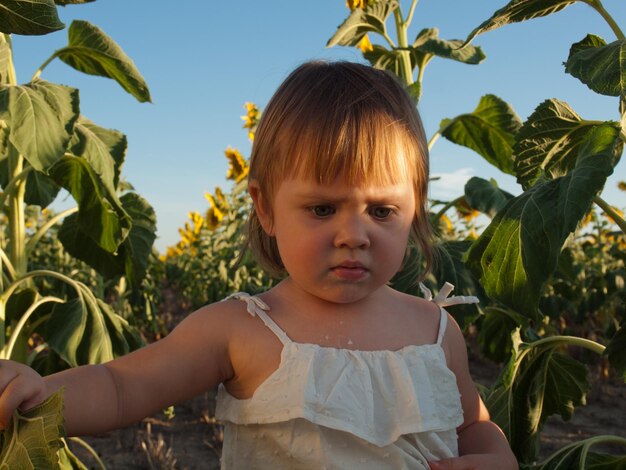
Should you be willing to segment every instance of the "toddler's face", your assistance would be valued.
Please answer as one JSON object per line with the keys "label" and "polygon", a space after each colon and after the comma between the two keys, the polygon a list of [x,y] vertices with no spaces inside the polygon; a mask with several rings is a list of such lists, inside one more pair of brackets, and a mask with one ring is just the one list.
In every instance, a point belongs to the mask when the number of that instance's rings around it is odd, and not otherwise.
{"label": "toddler's face", "polygon": [[405,254],[412,222],[415,215],[415,200],[413,186],[410,181],[384,186],[363,185],[351,186],[340,180],[324,185],[301,178],[292,178],[283,181],[276,191],[272,206],[271,235],[275,236],[283,263],[292,280],[303,290],[317,297],[336,303],[348,303],[363,299],[387,283],[400,268]]}

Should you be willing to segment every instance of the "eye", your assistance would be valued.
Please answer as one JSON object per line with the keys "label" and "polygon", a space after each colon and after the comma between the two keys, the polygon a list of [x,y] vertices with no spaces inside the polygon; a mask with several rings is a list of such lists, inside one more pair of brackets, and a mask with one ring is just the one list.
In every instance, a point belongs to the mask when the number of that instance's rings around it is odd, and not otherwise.
{"label": "eye", "polygon": [[327,205],[315,205],[317,206],[312,206],[310,209],[311,211],[316,217],[323,218],[327,217],[335,213],[335,209],[333,206]]}
{"label": "eye", "polygon": [[384,206],[375,206],[377,207],[373,207],[370,211],[370,215],[377,219],[385,219],[392,215],[394,212],[393,208]]}

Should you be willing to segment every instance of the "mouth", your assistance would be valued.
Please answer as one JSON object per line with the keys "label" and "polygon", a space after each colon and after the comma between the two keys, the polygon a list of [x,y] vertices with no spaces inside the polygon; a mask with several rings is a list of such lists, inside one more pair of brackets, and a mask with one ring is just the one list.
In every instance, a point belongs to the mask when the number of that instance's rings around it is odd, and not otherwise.
{"label": "mouth", "polygon": [[358,280],[362,279],[368,275],[369,271],[363,264],[357,261],[347,260],[330,269],[338,278],[346,280]]}

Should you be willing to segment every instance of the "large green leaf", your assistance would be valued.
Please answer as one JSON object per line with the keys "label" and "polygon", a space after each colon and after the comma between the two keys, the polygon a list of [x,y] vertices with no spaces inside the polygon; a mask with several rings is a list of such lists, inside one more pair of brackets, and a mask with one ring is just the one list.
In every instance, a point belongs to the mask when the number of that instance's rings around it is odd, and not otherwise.
{"label": "large green leaf", "polygon": [[513,349],[511,359],[504,373],[487,398],[486,404],[492,414],[492,418],[502,426],[518,459],[523,462],[530,462],[536,458],[539,433],[546,419],[553,414],[558,414],[565,420],[571,419],[575,407],[585,403],[586,392],[589,388],[586,366],[558,351],[566,341],[542,341],[531,343],[522,343],[518,329],[513,335]]}
{"label": "large green leaf", "polygon": [[610,363],[617,373],[621,375],[625,383],[626,381],[626,326],[622,325],[611,340],[605,351],[605,355],[607,355]]}
{"label": "large green leaf", "polygon": [[10,42],[10,36],[5,35],[2,37],[0,37],[0,85],[2,86],[10,84],[10,77],[12,64],[11,59],[12,54]]}
{"label": "large green leaf", "polygon": [[78,220],[82,231],[98,244],[103,249],[111,253],[115,253],[119,246],[127,236],[132,224],[130,218],[123,208],[115,192],[110,192],[108,184],[103,184],[94,170],[86,159],[72,156],[65,156],[52,168],[50,173],[55,182],[69,191],[77,202],[79,207]]}
{"label": "large green leaf", "polygon": [[577,0],[513,0],[505,6],[497,11],[488,19],[470,33],[465,42],[466,44],[472,41],[478,35],[514,22],[520,22],[531,19],[548,15],[560,11]]}
{"label": "large green leaf", "polygon": [[11,424],[0,436],[0,469],[60,469],[57,452],[62,447],[63,423],[63,391],[59,390],[39,405],[25,412],[15,411]]}
{"label": "large green leaf", "polygon": [[116,81],[129,93],[141,102],[151,101],[149,90],[145,81],[133,62],[124,52],[117,43],[97,27],[85,21],[74,20],[70,26],[68,33],[68,46],[56,51],[55,55],[72,67],[84,73],[110,78]]}
{"label": "large green leaf", "polygon": [[521,126],[521,121],[512,108],[506,102],[494,95],[485,95],[480,100],[479,104],[472,113],[458,116],[453,119],[443,119],[440,125],[441,134],[452,142],[469,148],[477,152],[490,163],[506,173],[513,174],[512,147],[514,143],[515,135]]}
{"label": "large green leaf", "polygon": [[126,354],[141,344],[139,337],[123,318],[115,314],[109,306],[89,293],[87,286],[80,284],[81,295],[62,304],[55,304],[50,318],[46,324],[45,338],[50,347],[58,354],[72,367],[80,365],[101,363],[109,361],[119,356]]}
{"label": "large green leaf", "polygon": [[0,119],[5,121],[10,131],[9,140],[13,145],[36,170],[46,173],[63,155],[70,140],[79,111],[78,90],[40,80],[36,80],[24,86],[11,86],[0,89]]}
{"label": "large green leaf", "polygon": [[495,179],[487,180],[477,177],[472,177],[467,182],[464,188],[466,200],[471,209],[476,210],[487,215],[492,218],[500,211],[513,196],[509,193],[499,188]]}
{"label": "large green leaf", "polygon": [[626,40],[617,40],[607,45],[602,38],[589,34],[581,41],[572,45],[564,70],[580,80],[595,92],[605,95],[626,97]]}
{"label": "large green leaf", "polygon": [[481,283],[490,297],[531,318],[539,320],[537,308],[543,284],[554,271],[564,242],[587,212],[595,195],[602,189],[607,177],[612,173],[617,154],[621,153],[622,147],[618,140],[619,130],[614,124],[606,123],[591,130],[581,144],[575,168],[565,176],[552,180],[541,180],[521,195],[510,200],[498,213],[469,251],[467,261],[469,267]]}
{"label": "large green leaf", "polygon": [[476,47],[469,45],[462,47],[464,41],[460,40],[445,40],[438,37],[439,32],[437,28],[423,29],[418,35],[411,48],[411,52],[414,56],[414,61],[419,64],[426,62],[432,57],[436,56],[453,60],[468,64],[478,64],[485,59],[485,55],[480,47]]}
{"label": "large green leaf", "polygon": [[125,135],[118,131],[98,126],[81,115],[75,126],[75,131],[68,150],[74,155],[84,158],[99,177],[102,183],[110,193],[115,194],[118,190],[119,178],[127,147],[127,140]]}
{"label": "large green leaf", "polygon": [[528,326],[528,319],[525,317],[507,309],[495,307],[488,307],[484,309],[484,315],[478,329],[478,340],[482,353],[488,358],[497,362],[503,362],[510,356],[512,349],[512,345],[511,336],[516,328]]}
{"label": "large green leaf", "polygon": [[26,188],[24,198],[25,203],[31,205],[37,205],[43,208],[45,208],[55,200],[61,188],[48,176],[42,173],[36,171],[32,171],[27,175]]}
{"label": "large green leaf", "polygon": [[626,455],[620,456],[591,452],[592,446],[596,446],[604,444],[610,444],[614,445],[619,442],[626,448],[626,439],[620,438],[616,436],[597,436],[575,442],[560,449],[545,460],[533,467],[533,470],[568,470],[572,469],[593,470],[622,470],[626,469]]}
{"label": "large green leaf", "polygon": [[138,286],[145,274],[151,249],[156,236],[156,216],[153,209],[145,200],[135,193],[127,193],[120,198],[124,209],[132,219],[132,226],[128,236],[120,246],[116,255],[106,252],[82,233],[76,214],[65,218],[58,235],[66,250],[73,256],[87,263],[106,278],[113,278],[119,275],[126,275],[131,285]]}
{"label": "large green leaf", "polygon": [[540,177],[544,176],[551,179],[565,175],[575,167],[577,158],[580,148],[591,129],[603,123],[596,121],[585,121],[567,103],[554,99],[549,99],[539,105],[523,125],[517,136],[517,141],[514,147],[514,166],[518,181],[525,188],[532,186]]}
{"label": "large green leaf", "polygon": [[335,33],[328,41],[327,47],[331,47],[336,45],[349,46],[355,46],[369,32],[376,32],[382,34],[386,34],[386,21],[388,17],[398,6],[397,0],[380,0],[374,4],[366,6],[364,9],[357,8],[353,10],[346,20],[340,25]]}
{"label": "large green leaf", "polygon": [[36,35],[44,35],[64,28],[64,24],[60,21],[57,13],[57,9],[53,0],[0,0],[0,32],[7,34]]}

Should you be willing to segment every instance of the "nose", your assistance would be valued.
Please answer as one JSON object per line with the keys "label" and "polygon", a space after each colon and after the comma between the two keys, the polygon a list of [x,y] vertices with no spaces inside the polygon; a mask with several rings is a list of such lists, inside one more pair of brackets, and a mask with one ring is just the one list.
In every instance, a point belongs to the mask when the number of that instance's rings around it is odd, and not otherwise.
{"label": "nose", "polygon": [[357,216],[350,217],[345,217],[340,220],[337,220],[337,229],[335,237],[335,246],[341,248],[347,248],[352,249],[361,248],[366,248],[370,246],[370,239],[365,221],[361,220],[361,218]]}

